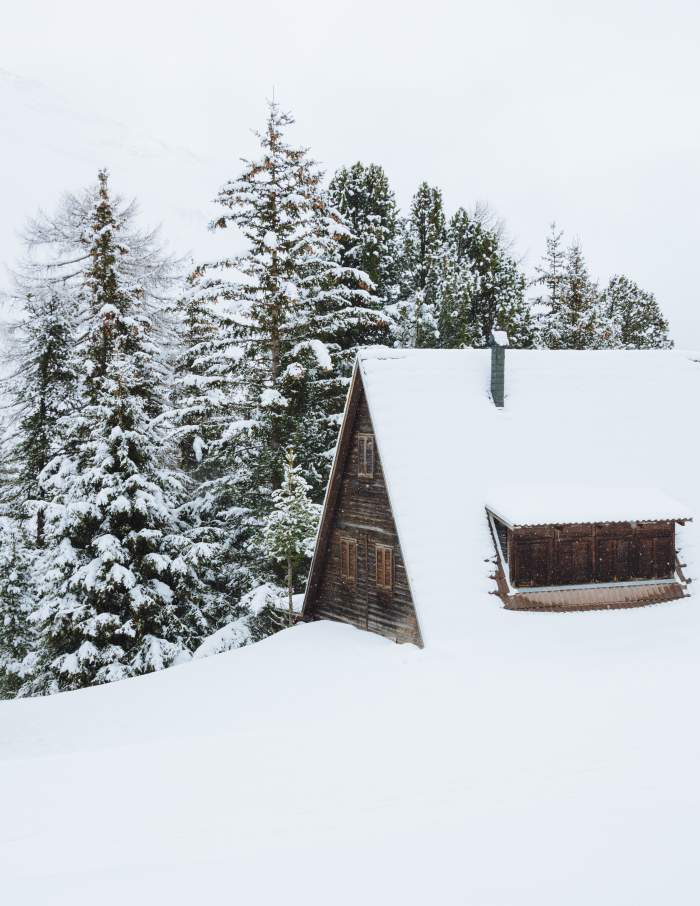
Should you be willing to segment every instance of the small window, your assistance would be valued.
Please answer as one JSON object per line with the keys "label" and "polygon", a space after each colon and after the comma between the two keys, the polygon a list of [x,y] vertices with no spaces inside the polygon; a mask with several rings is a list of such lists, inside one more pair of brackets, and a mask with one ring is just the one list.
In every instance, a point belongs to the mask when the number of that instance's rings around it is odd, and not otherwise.
{"label": "small window", "polygon": [[376,545],[376,584],[379,589],[391,590],[393,586],[393,548],[388,546]]}
{"label": "small window", "polygon": [[354,539],[342,538],[340,541],[340,572],[342,581],[355,585],[357,577],[357,544]]}
{"label": "small window", "polygon": [[370,434],[358,434],[358,477],[373,478],[374,470],[374,437]]}

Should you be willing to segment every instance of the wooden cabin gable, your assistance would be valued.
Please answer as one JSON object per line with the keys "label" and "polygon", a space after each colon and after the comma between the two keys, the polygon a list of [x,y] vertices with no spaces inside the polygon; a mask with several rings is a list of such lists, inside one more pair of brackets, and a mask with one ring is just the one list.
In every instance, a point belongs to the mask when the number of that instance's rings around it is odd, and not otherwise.
{"label": "wooden cabin gable", "polygon": [[339,442],[339,450],[330,486],[304,605],[304,620],[327,619],[344,622],[398,641],[422,645],[417,619],[366,397],[358,374],[355,378]]}

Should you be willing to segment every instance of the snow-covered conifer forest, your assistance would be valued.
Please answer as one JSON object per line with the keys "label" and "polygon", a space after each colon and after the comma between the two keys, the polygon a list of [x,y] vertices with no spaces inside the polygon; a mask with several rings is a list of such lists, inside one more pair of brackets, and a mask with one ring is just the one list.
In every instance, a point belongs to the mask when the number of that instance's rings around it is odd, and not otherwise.
{"label": "snow-covered conifer forest", "polygon": [[11,308],[15,315],[6,349],[10,363],[3,382],[2,509],[0,556],[0,687],[5,697],[51,693],[119,680],[184,662],[199,652],[254,643],[289,623],[293,598],[302,592],[348,384],[357,350],[368,345],[429,348],[485,347],[492,329],[506,330],[513,346],[561,349],[646,349],[671,347],[668,324],[655,297],[622,274],[600,287],[591,274],[580,243],[552,224],[534,273],[528,276],[513,255],[507,229],[483,204],[446,212],[440,188],[420,182],[408,210],[400,211],[385,171],[378,163],[350,163],[328,178],[307,149],[290,138],[293,117],[273,101],[259,132],[258,156],[239,165],[215,196],[217,213],[210,225],[220,253],[210,260],[178,261],[163,250],[163,238],[140,221],[137,202],[102,169],[84,188],[69,188],[55,209],[38,212],[24,227],[24,256],[16,263]]}
{"label": "snow-covered conifer forest", "polygon": [[540,0],[470,3],[463,0],[268,0],[264,3],[24,0],[3,5],[0,33],[0,906],[697,906],[700,739],[695,700],[700,680],[700,481],[698,477],[700,354],[695,242],[700,227],[699,4],[690,0]]}

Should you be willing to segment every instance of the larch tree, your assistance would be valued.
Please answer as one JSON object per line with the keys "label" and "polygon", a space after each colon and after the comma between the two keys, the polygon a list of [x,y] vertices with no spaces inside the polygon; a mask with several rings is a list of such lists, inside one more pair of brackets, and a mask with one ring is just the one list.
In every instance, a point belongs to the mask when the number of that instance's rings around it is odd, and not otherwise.
{"label": "larch tree", "polygon": [[47,512],[47,548],[39,578],[40,603],[33,617],[39,628],[38,658],[24,692],[53,692],[117,680],[163,668],[188,655],[206,632],[207,595],[198,573],[210,550],[189,540],[179,512],[183,499],[183,485],[174,469],[165,395],[168,378],[159,330],[164,301],[175,277],[173,261],[162,254],[152,234],[139,232],[133,224],[134,208],[110,197],[106,171],[100,172],[97,186],[84,194],[80,204],[88,215],[75,252],[83,263],[76,280],[85,316],[84,335],[77,351],[82,378],[79,407],[64,419],[63,450],[44,469],[39,479],[50,502]]}
{"label": "larch tree", "polygon": [[616,348],[633,349],[671,348],[673,343],[669,335],[669,326],[654,295],[641,289],[635,282],[623,275],[614,275],[610,280],[603,294],[602,306],[606,321],[611,325],[612,337],[611,345]]}

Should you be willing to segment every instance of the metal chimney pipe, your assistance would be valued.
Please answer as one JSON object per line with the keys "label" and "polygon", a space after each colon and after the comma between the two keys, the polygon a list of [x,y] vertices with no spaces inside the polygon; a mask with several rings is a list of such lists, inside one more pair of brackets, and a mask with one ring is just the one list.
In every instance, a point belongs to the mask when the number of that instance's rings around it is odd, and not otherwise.
{"label": "metal chimney pipe", "polygon": [[508,339],[506,331],[492,330],[490,339],[491,353],[491,395],[494,403],[497,408],[503,408],[505,395],[505,351],[508,346]]}

